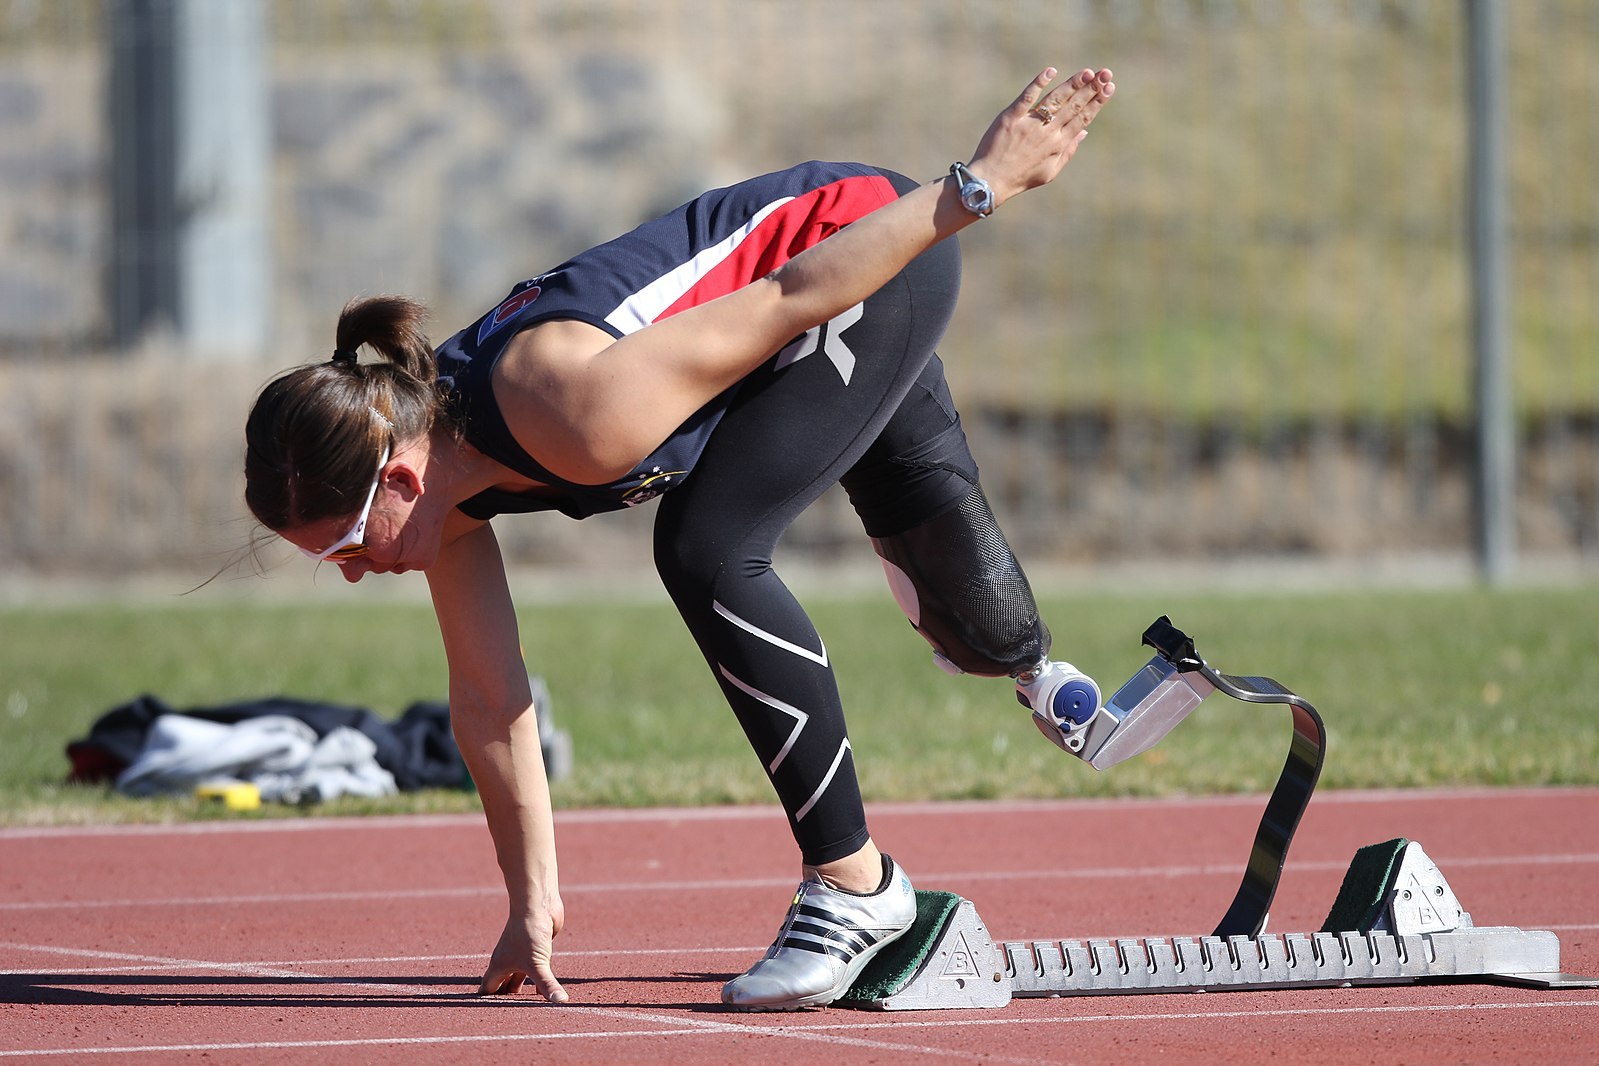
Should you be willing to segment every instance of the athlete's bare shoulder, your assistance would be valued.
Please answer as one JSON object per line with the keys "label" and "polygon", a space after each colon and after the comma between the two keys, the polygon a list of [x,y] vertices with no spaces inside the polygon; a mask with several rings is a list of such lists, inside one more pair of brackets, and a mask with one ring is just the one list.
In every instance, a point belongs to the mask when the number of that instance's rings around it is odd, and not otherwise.
{"label": "athlete's bare shoulder", "polygon": [[614,338],[604,330],[585,322],[571,319],[556,319],[542,322],[520,332],[509,342],[494,371],[494,381],[497,394],[503,386],[514,389],[529,383],[547,386],[549,375],[559,376],[564,368],[583,363],[613,342]]}
{"label": "athlete's bare shoulder", "polygon": [[562,468],[574,463],[583,472],[589,428],[584,417],[592,402],[591,390],[596,386],[590,365],[594,357],[615,341],[607,331],[581,321],[560,319],[543,322],[520,333],[511,341],[493,371],[492,388],[506,425],[527,452],[560,476],[567,474]]}

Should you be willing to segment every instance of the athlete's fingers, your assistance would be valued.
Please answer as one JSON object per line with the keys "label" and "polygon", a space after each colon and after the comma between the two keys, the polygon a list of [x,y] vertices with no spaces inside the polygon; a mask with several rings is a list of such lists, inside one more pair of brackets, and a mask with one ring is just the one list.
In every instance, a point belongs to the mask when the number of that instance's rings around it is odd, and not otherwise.
{"label": "athlete's fingers", "polygon": [[523,985],[527,975],[518,971],[505,971],[491,966],[485,973],[480,983],[479,994],[486,995],[507,995],[517,993]]}
{"label": "athlete's fingers", "polygon": [[567,993],[555,977],[552,970],[547,964],[540,963],[535,965],[535,971],[532,975],[537,992],[551,1003],[563,1003],[568,1001],[569,997]]}
{"label": "athlete's fingers", "polygon": [[1098,73],[1091,72],[1087,82],[1065,97],[1060,104],[1058,117],[1052,110],[1049,117],[1068,138],[1073,149],[1080,143],[1088,127],[1114,92],[1114,82],[1107,79],[1102,81]]}
{"label": "athlete's fingers", "polygon": [[1047,67],[1036,76],[1022,91],[1014,103],[1022,110],[1027,110],[1033,107],[1057,75],[1057,70],[1053,67]]}
{"label": "athlete's fingers", "polygon": [[1100,91],[1100,86],[1095,72],[1085,68],[1072,76],[1067,82],[1049,92],[1034,106],[1035,110],[1052,118],[1058,114],[1066,121],[1083,111],[1096,100]]}
{"label": "athlete's fingers", "polygon": [[1093,88],[1097,94],[1097,102],[1101,104],[1113,94],[1115,89],[1113,74],[1107,67],[1093,72],[1087,87]]}

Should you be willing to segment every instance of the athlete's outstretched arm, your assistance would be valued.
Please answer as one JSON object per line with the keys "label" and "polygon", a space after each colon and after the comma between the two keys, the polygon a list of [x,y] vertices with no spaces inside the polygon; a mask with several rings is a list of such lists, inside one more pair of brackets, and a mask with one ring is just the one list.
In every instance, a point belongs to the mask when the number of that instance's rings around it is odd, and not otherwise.
{"label": "athlete's outstretched arm", "polygon": [[482,993],[513,993],[530,979],[539,993],[554,1002],[568,998],[551,969],[552,942],[564,925],[564,910],[559,891],[553,818],[536,717],[500,553],[491,528],[486,523],[447,543],[427,575],[449,665],[449,701],[453,731],[481,799],[509,896],[509,915],[479,987]]}
{"label": "athlete's outstretched arm", "polygon": [[[581,483],[603,483],[624,475],[702,405],[755,369],[789,340],[866,299],[930,246],[978,220],[962,206],[955,183],[946,179],[917,189],[863,217],[793,259],[765,279],[614,341],[597,329],[576,323],[553,323],[528,331],[507,354],[507,372],[495,381],[502,405],[521,443],[555,475]],[[969,162],[970,173],[990,183],[996,204],[1053,180],[1071,159],[1091,122],[1116,89],[1109,70],[1082,70],[1052,88],[1057,73],[1052,67],[1039,74],[991,124]]]}

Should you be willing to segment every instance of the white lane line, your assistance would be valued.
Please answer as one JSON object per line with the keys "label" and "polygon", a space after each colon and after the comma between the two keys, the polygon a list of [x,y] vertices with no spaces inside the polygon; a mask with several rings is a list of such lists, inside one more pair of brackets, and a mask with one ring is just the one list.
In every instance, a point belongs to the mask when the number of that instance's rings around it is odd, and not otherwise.
{"label": "white lane line", "polygon": [[[1192,1021],[1246,1019],[1266,1017],[1333,1017],[1346,1015],[1462,1013],[1476,1011],[1565,1010],[1576,1008],[1599,1008],[1599,999],[1563,999],[1536,1001],[1441,1004],[1395,1004],[1353,1007],[1313,1007],[1249,1010],[1103,1014],[1021,1018],[906,1019],[887,1023],[897,1028],[961,1028],[993,1025],[1092,1024],[1162,1021]],[[849,1023],[815,1025],[818,1030],[854,1027]]]}
{"label": "white lane line", "polygon": [[[822,1044],[919,1055],[924,1058],[969,1057],[968,1052],[846,1035],[876,1031],[1047,1022],[1108,1022],[1134,1020],[1198,1020],[1232,1018],[1332,1016],[1360,1013],[1399,1013],[1515,1009],[1599,1007],[1599,999],[1510,1003],[1286,1009],[1258,1011],[1099,1015],[1036,1019],[936,1019],[907,1021],[761,1025],[748,1021],[693,1019],[647,1011],[576,1005],[539,1005],[541,1009],[658,1023],[663,1029],[618,1032],[601,1030],[572,1034],[512,1034],[498,1039],[522,1040],[618,1037],[653,1039],[670,1036],[704,1035],[777,1036]],[[409,999],[447,998],[487,1006],[507,1006],[504,1000],[466,998],[456,989],[422,991],[412,984],[348,980],[305,972],[308,961],[297,961],[290,970],[275,963],[219,962],[83,948],[0,942],[0,948],[154,964],[162,967],[221,970],[226,973],[327,984],[388,994],[399,992]],[[235,1043],[108,1048],[0,1050],[0,1057],[153,1052],[255,1050],[364,1046],[411,1046],[482,1042],[493,1037],[469,1035],[450,1037],[400,1037],[351,1040]],[[1042,1060],[1006,1058],[993,1060],[1032,1065]],[[324,965],[350,960],[323,960]]]}
{"label": "white lane line", "polygon": [[[54,968],[6,968],[7,975],[26,976],[86,976],[131,973],[135,974],[190,970],[212,970],[226,967],[301,968],[406,964],[440,964],[455,963],[486,964],[487,956],[482,952],[421,955],[403,955],[224,962],[201,960],[179,960],[160,962],[151,957],[73,949],[59,946],[0,942],[0,949],[70,955],[74,957],[125,957],[151,960],[136,965]],[[592,958],[655,957],[679,958],[712,955],[754,956],[766,951],[766,945],[743,946],[695,946],[566,950],[558,949],[557,960]],[[1557,933],[1599,931],[1599,922],[1582,923],[1536,923],[1534,928]],[[1073,941],[1125,939],[1123,933],[1092,933],[1071,937]]]}
{"label": "white lane line", "polygon": [[561,1033],[470,1035],[427,1037],[389,1037],[331,1040],[274,1041],[134,1046],[48,1048],[0,1050],[0,1057],[116,1055],[130,1055],[142,1053],[205,1053],[238,1051],[321,1049],[360,1047],[459,1045],[486,1043],[612,1038],[660,1038],[704,1035],[700,1030],[622,1030]]}
{"label": "white lane line", "polygon": [[[382,889],[355,891],[202,896],[141,900],[49,900],[0,902],[0,911],[33,911],[175,906],[182,907],[221,905],[250,905],[385,900],[438,899],[504,896],[503,886],[477,887],[420,889]],[[563,895],[572,890],[562,887]]]}
{"label": "white lane line", "polygon": [[[93,975],[215,969],[232,966],[243,966],[267,968],[348,966],[411,963],[471,963],[477,966],[487,965],[486,953],[460,953],[456,954],[387,956],[264,961],[214,962],[195,960],[179,960],[114,966],[56,968],[6,968],[5,974],[27,976],[54,976]],[[557,950],[557,959],[716,955],[723,954],[757,956],[767,949],[765,945],[736,947],[684,947],[641,949],[632,948],[612,949]],[[0,942],[0,949],[72,955],[76,957],[106,954],[56,946]]]}
{"label": "white lane line", "polygon": [[485,825],[482,814],[438,815],[375,815],[368,818],[346,817],[292,817],[256,819],[245,821],[222,820],[168,824],[133,823],[66,826],[27,826],[0,828],[0,840],[75,839],[104,837],[190,836],[368,830],[415,830],[433,828],[480,827]]}
{"label": "white lane line", "polygon": [[[749,1020],[739,1022],[685,1019],[680,1016],[632,1010],[617,1010],[613,1008],[587,1008],[609,1017],[618,1016],[641,1021],[653,1021],[670,1026],[693,1026],[709,1033],[722,1034],[778,1036],[796,1040],[913,1054],[925,1059],[948,1058],[970,1061],[971,1051],[888,1041],[868,1040],[858,1037],[843,1037],[835,1034],[846,1031],[870,1031],[891,1028],[880,1025],[865,1026],[852,1030],[848,1026],[830,1027],[814,1027],[803,1024],[762,1024]],[[985,1061],[1004,1062],[1029,1066],[1044,1066],[1057,1060],[1026,1059],[1009,1057],[985,1056]]]}
{"label": "white lane line", "polygon": [[346,978],[308,972],[299,963],[288,966],[266,966],[254,963],[191,959],[55,945],[42,945],[0,941],[0,950],[13,950],[79,958],[95,958],[140,963],[165,969],[221,971],[225,974],[321,984],[336,984],[342,987],[387,993],[402,992],[409,997],[459,996],[457,991],[420,991],[412,983],[369,981],[353,981]]}
{"label": "white lane line", "polygon": [[[629,1035],[653,1039],[664,1036],[701,1034],[778,1037],[828,1045],[913,1054],[925,1059],[948,1057],[964,1059],[970,1056],[961,1051],[826,1032],[813,1032],[806,1027],[768,1026],[744,1022],[692,1019],[649,1011],[577,1006],[550,1005],[545,1009],[660,1024],[665,1030],[642,1030]],[[491,1008],[523,1005],[504,998],[466,997],[457,989],[423,990],[412,984],[357,981],[247,963],[214,962],[92,949],[0,942],[0,947],[59,954],[147,962],[164,967],[219,969],[231,974],[300,981],[389,994],[399,992],[407,999],[445,998]],[[234,1043],[182,1046],[0,1050],[0,1056],[122,1053],[196,1051],[214,1051],[396,1045],[402,1046],[480,1041],[494,1037],[469,1036],[463,1037],[399,1037],[356,1040]],[[572,1035],[613,1036],[612,1032],[600,1031],[583,1034],[512,1035],[502,1039],[570,1039]],[[1036,1066],[1041,1060],[1004,1058],[1000,1061]],[[184,996],[174,995],[173,1002],[181,1002]]]}
{"label": "white lane line", "polygon": [[[390,889],[181,897],[153,899],[71,900],[56,899],[0,901],[0,911],[66,910],[112,908],[347,902],[440,898],[501,897],[505,889],[498,885],[429,889]],[[1134,878],[1238,877],[1239,867],[1232,862],[1187,865],[1099,867],[1061,869],[918,871],[916,880],[925,884],[1059,880],[1112,880]],[[563,884],[562,896],[635,892],[654,893],[793,888],[792,877],[713,880]],[[1599,864],[1599,853],[1470,857],[1434,856],[1434,861],[1443,869],[1466,867],[1510,867]],[[1304,861],[1292,863],[1294,873],[1341,872],[1348,868],[1346,861]]]}
{"label": "white lane line", "polygon": [[[592,1030],[558,1033],[390,1037],[326,1040],[234,1042],[132,1046],[13,1049],[0,1050],[1,1057],[280,1050],[351,1047],[418,1046],[485,1043],[614,1039],[656,1039],[707,1035],[772,1036],[812,1040],[889,1051],[970,1059],[971,1052],[845,1037],[835,1034],[878,1031],[901,1032],[912,1029],[957,1029],[989,1026],[1096,1025],[1177,1021],[1197,1022],[1268,1017],[1333,1017],[1349,1015],[1467,1013],[1477,1011],[1530,1011],[1599,1008],[1599,999],[1455,1004],[1390,1005],[1235,1011],[1132,1013],[1015,1018],[896,1019],[878,1022],[766,1025],[688,1020],[675,1016],[617,1010],[613,1008],[540,1005],[536,1009],[661,1022],[674,1028],[627,1030]],[[1041,1060],[986,1060],[1034,1063]]]}
{"label": "white lane line", "polygon": [[[241,1051],[323,1049],[359,1047],[409,1047],[470,1044],[615,1039],[659,1040],[666,1038],[724,1036],[785,1038],[932,1058],[971,1059],[971,1052],[888,1041],[877,1041],[826,1034],[811,1034],[802,1030],[726,1024],[714,1026],[695,1025],[687,1028],[623,1030],[592,1030],[557,1033],[506,1034],[427,1037],[385,1037],[356,1039],[218,1043],[204,1044],[51,1048],[0,1050],[0,1058],[97,1055],[133,1055],[143,1053],[203,1053]],[[985,1054],[982,1061],[1013,1063],[1023,1066],[1050,1066],[1061,1060],[1001,1057]],[[686,1025],[682,1018],[664,1019],[677,1027]],[[569,1009],[557,1006],[545,1009],[564,1011]]]}
{"label": "white lane line", "polygon": [[[213,821],[170,824],[127,824],[75,826],[23,826],[0,828],[0,840],[148,835],[194,835],[246,833],[401,830],[484,826],[481,813],[268,818],[245,821]],[[1135,797],[1100,797],[1030,800],[965,800],[868,803],[868,816],[919,816],[990,815],[1053,811],[1088,812],[1116,809],[1143,811],[1168,809],[1261,808],[1266,800],[1264,792],[1210,796]],[[1587,786],[1498,788],[1329,790],[1316,793],[1316,807],[1346,804],[1416,804],[1470,801],[1599,799],[1599,789]],[[726,807],[599,808],[556,811],[557,827],[594,824],[764,820],[787,824],[781,808],[772,803]]]}

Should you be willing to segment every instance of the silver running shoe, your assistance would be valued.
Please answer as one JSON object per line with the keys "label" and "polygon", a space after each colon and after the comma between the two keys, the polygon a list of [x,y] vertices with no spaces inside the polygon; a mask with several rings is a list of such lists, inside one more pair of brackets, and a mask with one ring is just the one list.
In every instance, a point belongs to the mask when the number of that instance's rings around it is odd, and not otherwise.
{"label": "silver running shoe", "polygon": [[828,1004],[844,994],[873,955],[909,930],[916,916],[916,894],[906,874],[886,856],[887,885],[873,894],[861,895],[834,889],[817,880],[802,881],[778,936],[761,961],[723,987],[722,1002],[737,1009],[756,1011],[784,1011]]}

